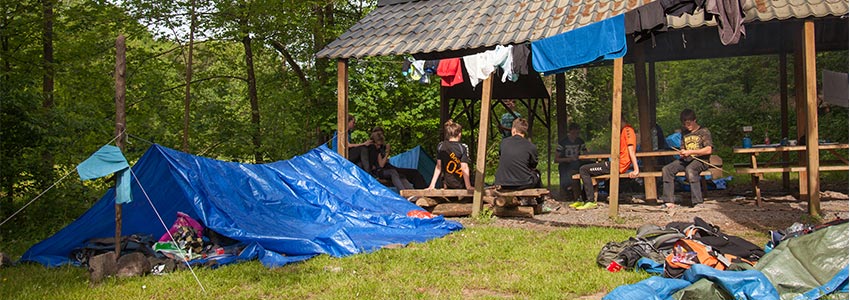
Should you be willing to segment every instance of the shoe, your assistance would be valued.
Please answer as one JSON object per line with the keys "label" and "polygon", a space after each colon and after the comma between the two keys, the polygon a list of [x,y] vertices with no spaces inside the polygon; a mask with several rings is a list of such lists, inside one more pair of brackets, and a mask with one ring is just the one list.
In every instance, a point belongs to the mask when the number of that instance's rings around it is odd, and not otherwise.
{"label": "shoe", "polygon": [[576,208],[585,204],[585,202],[577,201],[574,202],[569,205],[569,206],[573,208]]}
{"label": "shoe", "polygon": [[580,210],[594,209],[595,208],[598,206],[597,203],[593,202],[587,202],[582,205],[575,208],[575,209]]}

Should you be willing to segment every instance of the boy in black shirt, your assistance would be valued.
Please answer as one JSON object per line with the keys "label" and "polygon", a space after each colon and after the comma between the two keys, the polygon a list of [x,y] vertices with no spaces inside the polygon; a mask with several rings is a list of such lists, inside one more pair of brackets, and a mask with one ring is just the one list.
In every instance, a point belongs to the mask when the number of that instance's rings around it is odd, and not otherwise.
{"label": "boy in black shirt", "polygon": [[524,189],[541,187],[539,171],[535,169],[538,163],[537,149],[535,145],[525,138],[528,127],[528,123],[526,119],[522,118],[518,118],[513,121],[511,130],[512,136],[503,139],[500,145],[500,156],[494,184],[502,186],[502,188],[519,190]]}
{"label": "boy in black shirt", "polygon": [[435,167],[434,173],[428,189],[434,189],[438,179],[442,179],[442,184],[444,188],[453,189],[463,189],[472,190],[473,186],[470,182],[469,164],[470,162],[468,148],[466,144],[460,142],[462,130],[462,126],[449,119],[444,125],[446,140],[438,144],[437,163]]}

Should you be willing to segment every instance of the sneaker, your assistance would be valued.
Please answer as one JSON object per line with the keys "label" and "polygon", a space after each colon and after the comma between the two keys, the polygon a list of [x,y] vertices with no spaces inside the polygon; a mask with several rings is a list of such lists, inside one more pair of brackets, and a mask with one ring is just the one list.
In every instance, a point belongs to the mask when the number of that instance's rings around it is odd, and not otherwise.
{"label": "sneaker", "polygon": [[580,210],[594,209],[595,208],[598,206],[596,202],[587,202],[582,205],[575,208],[575,209]]}
{"label": "sneaker", "polygon": [[585,202],[578,201],[571,203],[569,206],[573,208],[576,208],[585,204]]}

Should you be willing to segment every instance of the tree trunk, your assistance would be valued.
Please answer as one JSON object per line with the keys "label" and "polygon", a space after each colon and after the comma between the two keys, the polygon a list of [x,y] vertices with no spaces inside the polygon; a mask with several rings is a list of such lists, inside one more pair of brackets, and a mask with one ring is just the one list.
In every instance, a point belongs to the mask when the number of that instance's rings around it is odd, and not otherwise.
{"label": "tree trunk", "polygon": [[245,35],[242,40],[243,45],[245,49],[245,57],[247,70],[248,86],[248,90],[251,107],[252,139],[254,150],[254,155],[255,163],[263,163],[263,156],[261,152],[261,138],[260,115],[258,100],[255,74],[254,70],[253,57],[251,45],[251,36]]}
{"label": "tree trunk", "polygon": [[[43,30],[42,34],[43,58],[42,64],[44,70],[43,77],[42,94],[43,100],[42,104],[44,116],[44,121],[47,125],[47,130],[52,132],[53,123],[52,112],[54,105],[54,79],[55,75],[54,64],[53,34],[54,12],[54,0],[43,0],[42,4]],[[53,178],[54,157],[53,156],[53,143],[47,138],[41,153],[42,159],[42,171],[41,178],[42,185],[49,183]]]}
{"label": "tree trunk", "polygon": [[182,151],[188,153],[189,151],[189,134],[190,114],[191,92],[191,87],[193,67],[193,55],[194,33],[196,25],[195,5],[195,1],[192,0],[190,11],[191,16],[189,38],[189,47],[187,60],[186,79],[184,106],[184,123],[182,145]]}

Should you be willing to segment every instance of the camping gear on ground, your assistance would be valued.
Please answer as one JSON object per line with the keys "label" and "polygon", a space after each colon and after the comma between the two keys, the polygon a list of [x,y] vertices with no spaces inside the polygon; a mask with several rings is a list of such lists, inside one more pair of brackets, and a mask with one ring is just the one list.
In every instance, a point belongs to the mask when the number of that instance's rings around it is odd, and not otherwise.
{"label": "camping gear on ground", "polygon": [[685,234],[687,238],[697,240],[719,252],[725,254],[730,254],[752,262],[758,261],[765,253],[760,247],[742,238],[736,236],[723,233],[718,226],[713,225],[705,221],[699,217],[695,217],[693,223],[672,222],[666,226],[679,229]]}
{"label": "camping gear on ground", "polygon": [[673,251],[665,258],[664,276],[671,278],[678,278],[682,276],[685,271],[698,264],[705,265],[720,270],[725,270],[730,267],[733,263],[746,263],[753,266],[754,262],[746,260],[734,255],[722,253],[711,247],[706,245],[699,241],[684,238],[677,241],[673,248]]}
{"label": "camping gear on ground", "polygon": [[[192,155],[153,144],[131,169],[133,178],[132,193],[137,200],[124,205],[123,226],[123,231],[161,236],[167,230],[158,220],[157,213],[166,225],[174,223],[178,211],[184,212],[204,226],[246,245],[246,249],[228,261],[218,260],[218,264],[247,259],[259,259],[266,267],[277,267],[323,254],[339,257],[378,250],[384,245],[426,241],[463,228],[459,223],[440,217],[425,219],[406,217],[409,211],[422,209],[391,191],[360,168],[323,145],[290,160],[261,164],[247,164],[221,161]],[[115,189],[110,189],[92,208],[57,233],[33,246],[22,256],[21,261],[30,261],[52,266],[77,263],[69,255],[74,249],[83,247],[88,239],[115,235]]]}
{"label": "camping gear on ground", "polygon": [[635,267],[639,259],[644,258],[648,258],[657,262],[663,262],[665,256],[672,248],[674,242],[685,236],[677,230],[672,228],[665,228],[652,224],[646,224],[637,229],[636,236],[621,242],[609,242],[602,248],[597,256],[597,264],[613,272],[618,271],[624,267],[630,269]]}

